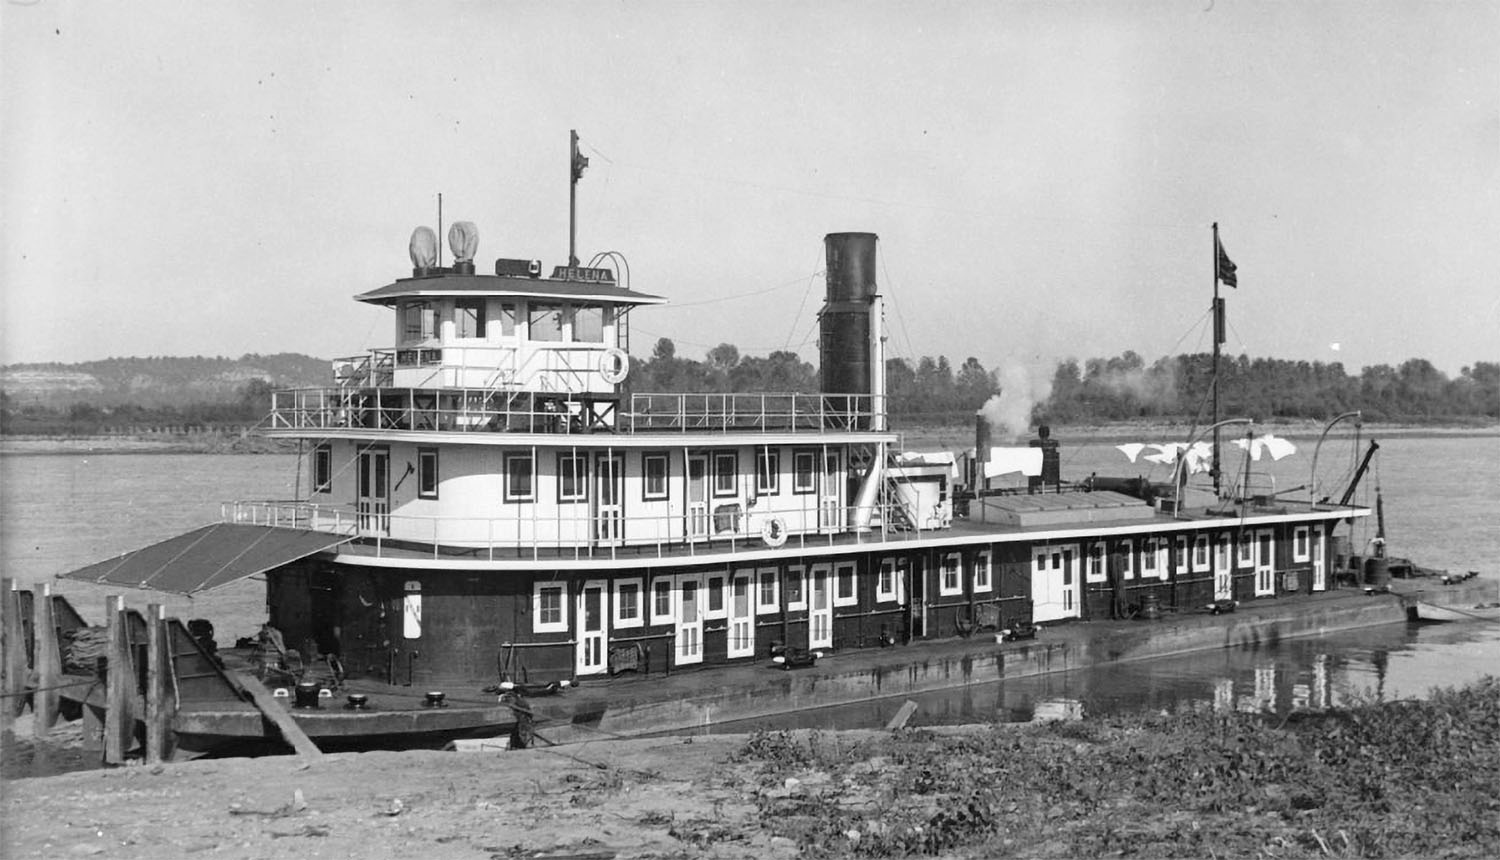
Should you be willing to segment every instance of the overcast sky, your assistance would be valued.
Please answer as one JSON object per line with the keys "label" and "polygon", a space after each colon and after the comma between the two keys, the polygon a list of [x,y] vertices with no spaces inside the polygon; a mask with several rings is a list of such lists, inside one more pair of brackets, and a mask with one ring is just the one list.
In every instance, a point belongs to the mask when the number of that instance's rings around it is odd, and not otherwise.
{"label": "overcast sky", "polygon": [[645,357],[661,335],[695,358],[722,341],[753,355],[790,347],[813,359],[825,232],[878,232],[893,356],[975,356],[988,366],[1138,352],[1146,358],[1209,349],[1213,221],[1239,270],[1239,289],[1229,291],[1229,353],[1364,366],[1427,357],[1449,375],[1500,353],[1500,2],[1249,3],[1227,0],[1145,3],[190,3],[9,2],[0,8],[0,236],[4,363],[89,360],[113,356],[301,352],[331,358],[391,344],[390,314],[349,298],[408,274],[411,228],[436,222],[436,194],[444,194],[444,219],[477,223],[481,269],[498,256],[541,258],[548,269],[567,258],[567,131],[577,128],[592,164],[579,186],[579,257],[613,249],[629,259],[632,287],[673,301],[634,315],[632,353]]}

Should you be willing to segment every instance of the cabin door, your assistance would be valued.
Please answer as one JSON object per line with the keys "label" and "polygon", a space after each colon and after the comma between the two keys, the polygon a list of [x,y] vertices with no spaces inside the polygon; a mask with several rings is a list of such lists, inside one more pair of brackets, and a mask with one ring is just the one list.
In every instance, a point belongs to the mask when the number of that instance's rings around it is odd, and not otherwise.
{"label": "cabin door", "polygon": [[908,634],[911,639],[925,637],[927,614],[927,603],[925,598],[926,586],[926,567],[922,556],[913,556],[906,568],[907,576],[905,591],[910,596],[907,607],[908,625]]}
{"label": "cabin door", "polygon": [[600,454],[596,456],[594,474],[595,481],[594,504],[594,538],[597,545],[619,545],[623,540],[623,458],[614,455]]}
{"label": "cabin door", "polygon": [[357,509],[359,531],[364,534],[389,534],[389,452],[383,448],[368,448],[360,451],[358,467]]}
{"label": "cabin door", "polygon": [[819,531],[825,533],[833,533],[841,530],[843,523],[841,501],[840,456],[838,451],[824,451],[824,466],[821,476],[819,492]]}
{"label": "cabin door", "polygon": [[821,564],[813,567],[810,574],[808,602],[808,649],[832,648],[832,591],[830,567]]}
{"label": "cabin door", "polygon": [[1322,591],[1327,589],[1326,574],[1326,564],[1323,525],[1312,525],[1311,530],[1312,591]]}
{"label": "cabin door", "polygon": [[1033,612],[1033,623],[1080,616],[1081,585],[1078,567],[1078,555],[1076,545],[1033,547],[1032,590]]}
{"label": "cabin door", "polygon": [[1213,557],[1214,600],[1219,601],[1232,599],[1233,593],[1232,562],[1230,549],[1231,543],[1231,537],[1229,533],[1222,533],[1215,538]]}
{"label": "cabin door", "polygon": [[752,595],[752,578],[749,572],[734,574],[730,585],[728,607],[728,635],[727,658],[752,657],[755,649],[754,622],[755,608]]}
{"label": "cabin door", "polygon": [[607,667],[606,655],[608,627],[607,614],[607,590],[605,581],[592,580],[585,583],[578,597],[577,604],[578,632],[575,672],[579,675],[597,674],[605,671]]}
{"label": "cabin door", "polygon": [[703,624],[703,599],[701,583],[697,576],[684,576],[679,579],[678,585],[679,589],[678,612],[676,631],[676,665],[682,665],[701,663],[703,658],[702,644]]}
{"label": "cabin door", "polygon": [[1274,536],[1273,531],[1268,529],[1255,532],[1254,538],[1256,542],[1255,575],[1255,595],[1260,596],[1274,595],[1275,591],[1273,572],[1274,572]]}
{"label": "cabin door", "polygon": [[708,534],[709,519],[708,508],[708,462],[705,456],[695,455],[688,457],[686,479],[687,483],[686,534],[689,539],[707,538]]}

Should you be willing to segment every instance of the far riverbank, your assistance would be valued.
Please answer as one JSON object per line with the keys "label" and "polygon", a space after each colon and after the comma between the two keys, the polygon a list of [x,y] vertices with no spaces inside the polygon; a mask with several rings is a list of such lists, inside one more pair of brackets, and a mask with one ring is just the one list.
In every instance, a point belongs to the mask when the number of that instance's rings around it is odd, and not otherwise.
{"label": "far riverbank", "polygon": [[[159,434],[78,436],[0,435],[0,456],[75,454],[93,455],[116,454],[274,454],[295,453],[299,448],[294,441],[237,433],[201,433],[176,435]],[[1196,428],[1182,423],[1138,422],[1052,427],[1053,436],[1077,444],[1186,439]],[[1475,438],[1500,437],[1500,424],[1476,425],[1394,423],[1364,425],[1363,434],[1373,438]],[[905,425],[893,420],[893,429],[910,449],[962,449],[974,446],[973,424]],[[1256,424],[1255,431],[1293,438],[1319,436],[1325,425],[1317,421]],[[1342,427],[1339,432],[1353,431]]]}

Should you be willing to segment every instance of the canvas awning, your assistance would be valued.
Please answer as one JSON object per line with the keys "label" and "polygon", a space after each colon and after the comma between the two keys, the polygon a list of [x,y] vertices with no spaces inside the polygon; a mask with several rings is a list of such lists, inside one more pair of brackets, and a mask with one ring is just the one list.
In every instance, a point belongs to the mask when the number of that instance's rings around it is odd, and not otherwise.
{"label": "canvas awning", "polygon": [[145,588],[188,595],[222,586],[308,556],[350,540],[349,536],[280,527],[225,523],[218,523],[64,574],[60,578],[139,588]]}

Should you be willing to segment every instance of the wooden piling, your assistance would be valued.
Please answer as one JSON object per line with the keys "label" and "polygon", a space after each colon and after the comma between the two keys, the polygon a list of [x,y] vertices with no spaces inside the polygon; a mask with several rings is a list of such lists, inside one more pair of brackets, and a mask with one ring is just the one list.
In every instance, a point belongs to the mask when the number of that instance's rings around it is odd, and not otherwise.
{"label": "wooden piling", "polygon": [[5,577],[0,583],[0,693],[4,696],[0,709],[6,723],[19,714],[24,706],[24,694],[29,667],[24,630],[21,620],[19,581]]}
{"label": "wooden piling", "polygon": [[108,634],[105,725],[104,734],[104,760],[106,764],[124,764],[133,734],[133,717],[131,705],[135,684],[135,674],[127,636],[127,620],[122,597],[116,595],[107,596],[106,607]]}
{"label": "wooden piling", "polygon": [[145,760],[147,764],[159,763],[169,756],[171,701],[172,695],[170,674],[172,670],[169,654],[170,639],[166,626],[164,605],[148,603],[147,620],[147,688],[145,698]]}
{"label": "wooden piling", "polygon": [[62,678],[62,665],[50,583],[42,583],[34,599],[34,647],[33,666],[37,679],[36,689],[33,694],[34,732],[38,735],[45,735],[58,720],[60,695],[59,688]]}

